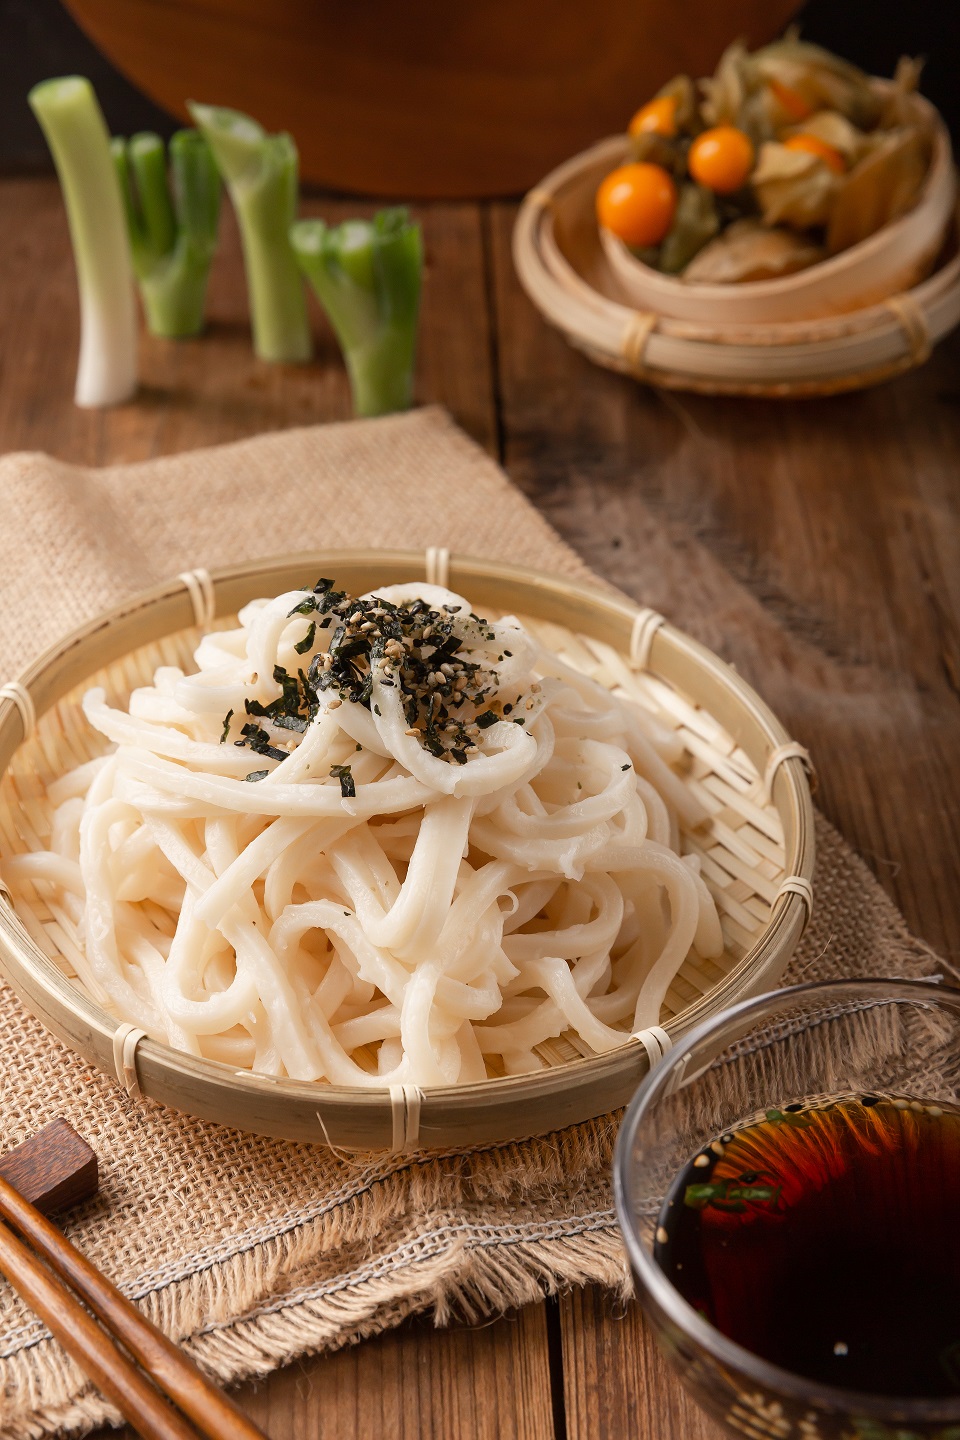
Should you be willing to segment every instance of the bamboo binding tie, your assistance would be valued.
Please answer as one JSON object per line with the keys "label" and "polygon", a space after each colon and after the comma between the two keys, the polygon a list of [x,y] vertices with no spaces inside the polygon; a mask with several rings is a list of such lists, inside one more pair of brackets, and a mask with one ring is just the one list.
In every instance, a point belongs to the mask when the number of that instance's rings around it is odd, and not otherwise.
{"label": "bamboo binding tie", "polygon": [[23,741],[28,740],[32,735],[36,727],[36,710],[31,696],[27,688],[20,681],[12,681],[0,686],[0,700],[8,700],[16,707],[20,715],[23,733]]}
{"label": "bamboo binding tie", "polygon": [[191,571],[181,572],[177,577],[185,586],[189,594],[194,610],[195,624],[202,628],[210,625],[216,617],[216,597],[214,584],[208,571],[202,567]]}
{"label": "bamboo binding tie", "polygon": [[450,552],[447,548],[431,546],[426,548],[425,555],[425,567],[426,583],[448,589]]}
{"label": "bamboo binding tie", "polygon": [[767,759],[762,782],[762,793],[765,804],[772,803],[772,793],[774,781],[778,770],[785,761],[796,758],[800,760],[806,770],[811,782],[811,790],[816,788],[816,777],[814,768],[808,749],[798,742],[789,741],[772,750]]}
{"label": "bamboo binding tie", "polygon": [[635,616],[631,636],[629,653],[630,663],[635,669],[644,670],[648,668],[651,648],[655,634],[666,622],[664,617],[652,609],[646,607],[639,610]]}
{"label": "bamboo binding tie", "polygon": [[526,193],[525,201],[543,211],[552,211],[555,203],[553,193],[542,187],[536,186]]}
{"label": "bamboo binding tie", "polygon": [[420,1117],[423,1093],[418,1086],[411,1084],[396,1084],[389,1087],[392,1121],[392,1140],[391,1153],[399,1154],[416,1147],[419,1137]]}
{"label": "bamboo binding tie", "polygon": [[660,1026],[651,1026],[633,1033],[632,1037],[643,1045],[648,1056],[649,1066],[651,1070],[658,1064],[673,1046],[673,1041],[666,1031]]}
{"label": "bamboo binding tie", "polygon": [[785,878],[780,885],[775,895],[771,909],[773,909],[780,900],[790,894],[797,894],[803,900],[806,910],[804,929],[812,916],[814,899],[812,883],[804,877],[797,875],[790,875]]}
{"label": "bamboo binding tie", "polygon": [[927,316],[921,305],[907,292],[886,299],[884,304],[898,322],[906,338],[912,363],[916,365],[922,364],[929,358],[932,348],[932,343]]}
{"label": "bamboo binding tie", "polygon": [[114,1065],[117,1081],[132,1099],[139,1100],[142,1096],[136,1065],[136,1050],[141,1040],[147,1038],[146,1032],[128,1023],[124,1022],[118,1026],[113,1035],[113,1053]]}
{"label": "bamboo binding tie", "polygon": [[632,374],[641,375],[647,370],[646,353],[649,340],[656,328],[660,317],[654,312],[637,312],[632,313],[624,328],[620,343],[621,354]]}

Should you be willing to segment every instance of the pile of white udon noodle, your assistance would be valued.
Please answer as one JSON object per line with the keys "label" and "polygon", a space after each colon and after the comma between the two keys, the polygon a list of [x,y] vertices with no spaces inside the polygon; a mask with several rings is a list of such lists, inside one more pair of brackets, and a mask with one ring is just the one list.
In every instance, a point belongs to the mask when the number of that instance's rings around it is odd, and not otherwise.
{"label": "pile of white udon noodle", "polygon": [[[409,732],[396,690],[374,676],[370,709],[330,696],[301,736],[258,722],[290,754],[270,762],[220,738],[225,712],[277,699],[276,664],[294,673],[328,642],[322,630],[304,656],[293,648],[307,638],[309,619],[290,613],[308,591],[247,604],[236,628],[204,635],[195,653],[196,673],[161,666],[152,685],[132,692],[127,712],[107,706],[103,690],[89,690],[82,703],[88,721],[114,744],[109,753],[82,765],[49,787],[54,811],[50,849],[9,859],[3,869],[9,885],[40,885],[71,920],[83,953],[82,982],[116,1015],[177,1049],[260,1072],[358,1087],[450,1085],[539,1069],[546,1063],[537,1048],[566,1031],[585,1052],[605,1052],[659,1019],[666,991],[689,952],[714,957],[723,950],[718,914],[693,857],[678,855],[678,816],[691,826],[704,818],[672,768],[680,743],[643,708],[613,695],[545,649],[514,618],[464,627],[464,655],[494,673],[513,714],[481,730],[478,751],[460,765],[435,757]],[[417,599],[469,616],[469,602],[443,588],[417,584],[374,591],[399,606]],[[350,764],[356,797],[344,797],[330,767]],[[270,773],[252,784],[244,776],[266,763]]]}

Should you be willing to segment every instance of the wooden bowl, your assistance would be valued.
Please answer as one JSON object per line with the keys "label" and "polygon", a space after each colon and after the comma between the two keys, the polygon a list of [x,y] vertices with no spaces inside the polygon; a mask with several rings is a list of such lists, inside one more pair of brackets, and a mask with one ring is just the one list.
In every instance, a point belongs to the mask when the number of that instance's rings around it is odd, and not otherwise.
{"label": "wooden bowl", "polygon": [[513,232],[513,258],[522,285],[541,313],[594,362],[657,386],[700,393],[789,398],[833,394],[877,384],[926,361],[933,345],[960,322],[960,255],[956,218],[931,276],[912,289],[848,314],[807,321],[745,325],[699,323],[662,316],[653,310],[636,308],[611,268],[601,243],[593,204],[598,183],[623,157],[625,138],[617,135],[564,163],[532,189],[522,204]]}
{"label": "wooden bowl", "polygon": [[609,266],[634,305],[670,317],[706,325],[756,325],[814,319],[849,312],[911,288],[927,277],[940,251],[956,204],[956,180],[949,134],[937,110],[920,95],[912,101],[933,129],[934,145],[930,167],[915,206],[903,216],[847,250],[795,274],[769,280],[727,285],[691,282],[662,273],[640,261],[618,237],[602,227],[599,235]]}
{"label": "wooden bowl", "polygon": [[291,131],[298,144],[304,179],[341,189],[402,198],[518,194],[558,161],[624,124],[640,103],[677,71],[709,74],[729,40],[743,35],[753,47],[775,36],[799,6],[799,0],[687,0],[680,25],[674,7],[659,0],[522,0],[486,0],[477,6],[441,0],[362,0],[352,4],[325,0],[192,0],[176,4],[142,0],[66,0],[67,8],[109,58],[145,92],[188,124],[187,98],[232,106],[253,114],[267,129]]}
{"label": "wooden bowl", "polygon": [[[640,671],[628,661],[639,609],[625,598],[512,566],[453,556],[448,582],[482,610],[518,612],[581,667],[644,698],[686,742],[682,779],[710,811],[710,821],[682,837],[682,849],[701,855],[703,875],[718,901],[726,949],[718,962],[688,958],[669,991],[661,1021],[672,1038],[736,1000],[775,986],[802,933],[810,906],[801,895],[781,886],[789,875],[812,881],[814,857],[813,815],[805,772],[798,758],[785,758],[768,773],[770,758],[789,738],[769,709],[731,668],[698,643],[664,622],[653,634],[647,668]],[[122,703],[137,684],[149,683],[157,664],[187,664],[200,635],[186,589],[180,579],[150,590],[81,628],[41,656],[21,677],[41,719],[27,741],[16,705],[0,700],[0,857],[42,847],[51,819],[46,787],[56,776],[106,747],[81,714],[80,697],[94,683]],[[141,1093],[204,1119],[265,1135],[366,1149],[390,1147],[395,1134],[389,1094],[271,1077],[200,1059],[146,1038],[135,1052]],[[605,1056],[580,1053],[569,1035],[542,1047],[543,1071],[423,1092],[418,1146],[463,1146],[504,1141],[551,1130],[607,1112],[625,1103],[649,1065],[645,1049],[633,1038]],[[119,1023],[82,988],[73,965],[78,945],[67,918],[38,888],[23,886],[14,905],[0,891],[0,969],[26,1006],[68,1045],[105,1072],[116,1076],[114,1039]],[[280,593],[319,573],[330,574],[354,592],[424,577],[424,556],[397,552],[346,551],[293,556],[225,569],[214,575],[217,612],[230,618],[253,597]]]}

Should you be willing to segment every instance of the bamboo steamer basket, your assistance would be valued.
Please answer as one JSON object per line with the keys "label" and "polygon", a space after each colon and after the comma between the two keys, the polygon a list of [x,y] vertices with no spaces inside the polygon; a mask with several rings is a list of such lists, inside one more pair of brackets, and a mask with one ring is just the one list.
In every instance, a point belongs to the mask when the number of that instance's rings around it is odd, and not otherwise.
{"label": "bamboo steamer basket", "polygon": [[933,132],[933,151],[929,168],[915,206],[903,216],[847,250],[795,274],[769,280],[740,284],[687,283],[679,277],[665,275],[636,258],[622,240],[601,226],[600,238],[609,267],[632,304],[662,315],[703,324],[741,326],[815,319],[844,313],[873,304],[914,286],[927,277],[941,249],[956,203],[956,182],[949,133],[935,108],[923,97],[914,95],[911,102]]}
{"label": "bamboo steamer basket", "polygon": [[955,212],[931,276],[913,287],[846,314],[817,319],[763,324],[720,324],[671,318],[651,308],[637,308],[604,253],[595,217],[594,198],[598,182],[623,159],[626,141],[622,135],[604,140],[554,170],[524,198],[513,232],[513,259],[521,284],[542,315],[594,362],[654,386],[700,393],[787,398],[834,394],[875,385],[925,362],[933,346],[960,322],[960,255],[957,244],[958,218]]}
{"label": "bamboo steamer basket", "polygon": [[[707,824],[682,835],[682,849],[701,855],[702,872],[718,903],[726,951],[717,962],[688,958],[671,988],[660,1020],[671,1039],[742,997],[775,987],[809,917],[814,859],[813,813],[802,754],[769,709],[730,667],[693,639],[621,596],[504,564],[465,558],[406,553],[363,550],[302,554],[235,566],[213,574],[210,610],[222,627],[253,597],[276,594],[325,572],[355,593],[426,576],[466,594],[481,611],[518,614],[549,643],[608,685],[618,685],[660,715],[684,739],[683,781],[711,812]],[[631,1037],[608,1054],[581,1053],[569,1034],[542,1047],[543,1071],[420,1092],[412,1111],[390,1094],[266,1076],[188,1055],[146,1037],[119,1063],[125,1026],[91,997],[77,977],[84,964],[70,922],[43,887],[18,887],[15,902],[4,886],[0,892],[0,969],[26,1007],[69,1047],[135,1092],[208,1121],[266,1135],[356,1149],[459,1147],[506,1141],[583,1121],[625,1104],[649,1066],[648,1049]],[[55,777],[107,748],[81,715],[80,699],[90,684],[103,685],[115,704],[151,678],[158,664],[187,664],[200,635],[196,581],[186,588],[182,578],[154,587],[84,626],[44,653],[21,677],[39,719],[30,735],[16,703],[0,699],[0,858],[43,847],[51,824],[46,787]]]}

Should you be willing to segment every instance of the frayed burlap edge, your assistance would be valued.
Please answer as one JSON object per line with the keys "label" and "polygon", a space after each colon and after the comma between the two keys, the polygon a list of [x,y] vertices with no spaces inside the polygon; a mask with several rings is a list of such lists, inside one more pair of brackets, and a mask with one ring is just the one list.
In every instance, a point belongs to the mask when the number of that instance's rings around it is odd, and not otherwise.
{"label": "frayed burlap edge", "polygon": [[[345,1275],[318,1293],[308,1292],[280,1306],[272,1306],[198,1335],[184,1347],[221,1385],[267,1375],[281,1365],[310,1354],[337,1349],[394,1327],[415,1314],[432,1311],[437,1326],[456,1320],[472,1323],[574,1286],[598,1283],[628,1294],[630,1278],[612,1210],[608,1209],[569,1222],[535,1228],[520,1238],[482,1238],[460,1235],[449,1240],[430,1260],[418,1254],[396,1267],[390,1254],[382,1257],[378,1275]],[[11,1440],[40,1440],[54,1432],[75,1437],[99,1425],[122,1423],[122,1418],[82,1376],[58,1344],[48,1339],[35,1346],[29,1369],[31,1394],[21,1396],[21,1418],[3,1426],[3,1434]],[[246,1255],[216,1266],[209,1283],[237,1292],[248,1284]],[[155,1309],[177,1310],[168,1300],[162,1307],[143,1305],[144,1312],[159,1321]],[[181,1328],[166,1315],[168,1334]],[[39,1395],[47,1399],[42,1408],[34,1408]]]}

